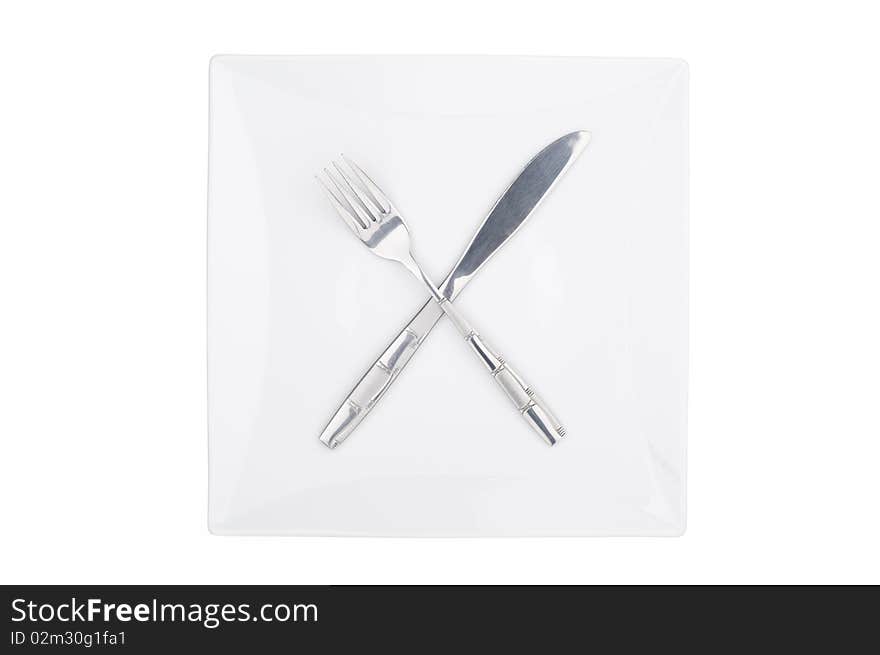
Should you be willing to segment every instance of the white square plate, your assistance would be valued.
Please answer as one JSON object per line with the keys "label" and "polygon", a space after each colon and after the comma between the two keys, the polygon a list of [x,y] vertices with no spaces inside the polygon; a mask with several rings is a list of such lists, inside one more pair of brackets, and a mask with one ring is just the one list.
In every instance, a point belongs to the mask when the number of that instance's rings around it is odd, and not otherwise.
{"label": "white square plate", "polygon": [[[211,62],[208,262],[210,529],[217,534],[379,535],[679,535],[684,531],[687,358],[687,65],[680,60],[498,57],[220,57]],[[550,449],[525,426],[447,321],[441,322],[382,401],[343,446],[331,451],[318,442],[318,434],[351,387],[427,297],[403,268],[369,254],[336,216],[312,176],[343,150],[369,172],[407,218],[418,259],[438,281],[446,274],[493,203],[533,155],[557,137],[577,129],[591,130],[591,143],[518,234],[484,268],[457,302],[493,345],[510,358],[564,420],[568,437]]]}

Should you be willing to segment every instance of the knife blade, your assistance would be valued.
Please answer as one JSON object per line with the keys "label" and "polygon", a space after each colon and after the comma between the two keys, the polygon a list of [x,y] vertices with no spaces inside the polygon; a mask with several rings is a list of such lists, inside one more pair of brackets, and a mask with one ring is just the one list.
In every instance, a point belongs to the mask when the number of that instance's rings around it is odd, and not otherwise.
{"label": "knife blade", "polygon": [[[484,220],[458,261],[439,288],[442,294],[451,301],[455,299],[479,270],[518,230],[590,141],[590,132],[577,131],[562,136],[541,150],[525,167],[498,200]],[[392,385],[432,329],[444,314],[437,303],[429,299],[360,379],[322,431],[320,441],[331,449],[336,448],[351,434]]]}

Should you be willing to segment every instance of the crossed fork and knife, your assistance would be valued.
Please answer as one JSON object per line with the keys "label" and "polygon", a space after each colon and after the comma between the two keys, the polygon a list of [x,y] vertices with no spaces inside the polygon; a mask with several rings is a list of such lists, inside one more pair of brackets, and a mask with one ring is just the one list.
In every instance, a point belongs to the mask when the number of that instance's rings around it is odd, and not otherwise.
{"label": "crossed fork and knife", "polygon": [[334,208],[355,235],[376,255],[400,263],[427,287],[432,297],[396,337],[356,385],[322,431],[320,441],[332,449],[341,444],[375,406],[409,361],[434,326],[444,314],[449,317],[464,339],[531,428],[549,445],[555,445],[565,434],[565,429],[546,404],[510,365],[492,348],[452,302],[487,260],[517,231],[560,177],[578,157],[590,140],[590,132],[578,131],[563,136],[547,146],[530,161],[495,204],[453,269],[438,289],[413,257],[408,227],[400,213],[387,196],[360,167],[344,156],[342,163],[334,162],[317,177]]}

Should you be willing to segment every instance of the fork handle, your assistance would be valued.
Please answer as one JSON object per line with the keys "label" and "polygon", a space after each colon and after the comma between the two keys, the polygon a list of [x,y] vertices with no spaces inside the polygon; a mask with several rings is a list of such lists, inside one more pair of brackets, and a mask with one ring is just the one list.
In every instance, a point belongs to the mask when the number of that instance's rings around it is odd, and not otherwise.
{"label": "fork handle", "polygon": [[526,421],[548,445],[555,445],[565,434],[565,429],[546,404],[521,377],[497,352],[492,349],[448,299],[443,297],[437,301],[475,353],[487,368],[495,381],[505,393]]}

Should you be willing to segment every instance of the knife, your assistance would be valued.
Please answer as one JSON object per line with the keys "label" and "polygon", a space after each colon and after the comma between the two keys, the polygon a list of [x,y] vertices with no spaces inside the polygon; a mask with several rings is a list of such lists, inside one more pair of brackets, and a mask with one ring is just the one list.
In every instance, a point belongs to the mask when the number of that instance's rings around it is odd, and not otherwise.
{"label": "knife", "polygon": [[[507,240],[514,235],[562,175],[578,157],[590,141],[590,132],[576,131],[561,137],[544,148],[530,161],[498,200],[481,225],[455,266],[438,289],[448,300],[453,301],[478,271]],[[404,368],[434,326],[444,314],[438,303],[430,298],[395,338],[358,382],[332,417],[320,435],[320,441],[331,449],[336,448],[348,437],[375,406]],[[554,417],[550,417],[561,437],[564,433],[562,427]],[[532,396],[532,400],[540,406],[541,400]]]}

